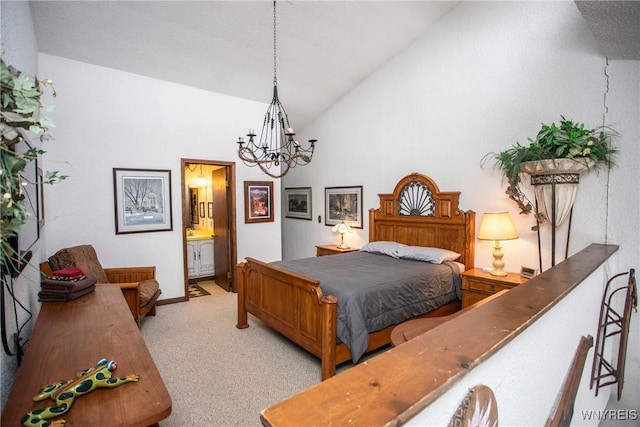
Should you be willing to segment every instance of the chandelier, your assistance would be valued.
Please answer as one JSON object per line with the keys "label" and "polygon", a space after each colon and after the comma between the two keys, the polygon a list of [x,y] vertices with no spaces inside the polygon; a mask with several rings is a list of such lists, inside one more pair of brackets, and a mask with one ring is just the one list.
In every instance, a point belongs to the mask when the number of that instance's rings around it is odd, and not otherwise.
{"label": "chandelier", "polygon": [[287,114],[278,97],[277,85],[276,50],[276,1],[273,1],[273,59],[274,67],[273,90],[273,98],[266,112],[259,140],[254,139],[257,135],[253,128],[247,133],[248,141],[247,143],[242,136],[238,138],[238,155],[248,167],[259,166],[262,171],[273,178],[279,178],[287,174],[289,170],[299,164],[304,165],[309,163],[313,155],[316,139],[308,140],[308,146],[304,147],[294,138],[295,133],[289,122]]}

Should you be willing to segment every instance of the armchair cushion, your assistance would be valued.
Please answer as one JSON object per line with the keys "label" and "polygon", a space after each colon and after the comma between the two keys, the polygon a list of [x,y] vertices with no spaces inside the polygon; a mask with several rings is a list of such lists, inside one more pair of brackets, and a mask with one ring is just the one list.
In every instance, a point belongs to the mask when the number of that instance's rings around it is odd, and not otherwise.
{"label": "armchair cushion", "polygon": [[140,300],[140,307],[144,307],[148,305],[150,301],[154,300],[154,298],[159,291],[159,283],[154,279],[150,279],[139,282]]}
{"label": "armchair cushion", "polygon": [[79,268],[85,272],[95,276],[98,284],[104,283],[108,283],[108,279],[104,270],[98,259],[95,249],[90,245],[82,245],[73,247],[61,249],[49,258],[49,263],[53,271],[69,267],[74,267]]}

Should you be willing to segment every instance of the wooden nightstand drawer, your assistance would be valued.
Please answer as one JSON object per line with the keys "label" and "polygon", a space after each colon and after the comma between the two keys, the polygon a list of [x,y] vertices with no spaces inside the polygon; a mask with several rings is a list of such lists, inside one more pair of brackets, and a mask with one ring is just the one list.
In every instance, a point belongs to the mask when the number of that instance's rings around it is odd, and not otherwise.
{"label": "wooden nightstand drawer", "polygon": [[493,276],[489,273],[482,271],[482,269],[472,269],[462,273],[462,309],[500,291],[507,290],[526,282],[528,279],[522,277],[516,273],[509,273],[505,276]]}
{"label": "wooden nightstand drawer", "polygon": [[472,290],[476,290],[491,293],[495,293],[505,289],[510,289],[514,286],[505,286],[494,283],[492,283],[470,279],[468,285],[468,289]]}
{"label": "wooden nightstand drawer", "polygon": [[474,304],[486,298],[492,294],[487,293],[469,292],[464,292],[463,294],[462,305],[463,308]]}

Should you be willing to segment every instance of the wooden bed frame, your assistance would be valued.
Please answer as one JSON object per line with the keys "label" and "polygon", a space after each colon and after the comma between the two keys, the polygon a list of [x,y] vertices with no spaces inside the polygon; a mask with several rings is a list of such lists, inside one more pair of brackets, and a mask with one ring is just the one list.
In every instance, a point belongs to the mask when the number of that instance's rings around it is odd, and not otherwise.
{"label": "wooden bed frame", "polygon": [[[238,319],[237,328],[248,328],[248,312],[322,360],[322,381],[335,375],[336,366],[351,359],[351,353],[345,344],[337,344],[336,332],[337,324],[337,297],[324,295],[318,280],[248,257],[237,265]],[[410,245],[446,248],[462,254],[459,260],[469,269],[474,267],[475,212],[458,210],[460,192],[440,192],[435,182],[425,175],[414,173],[399,181],[392,194],[379,194],[380,208],[369,210],[369,241],[393,241]],[[391,332],[396,324],[371,334],[367,352],[389,344]],[[455,301],[418,317],[427,317],[448,315],[460,309],[460,301]],[[425,204],[425,188],[430,195]]]}

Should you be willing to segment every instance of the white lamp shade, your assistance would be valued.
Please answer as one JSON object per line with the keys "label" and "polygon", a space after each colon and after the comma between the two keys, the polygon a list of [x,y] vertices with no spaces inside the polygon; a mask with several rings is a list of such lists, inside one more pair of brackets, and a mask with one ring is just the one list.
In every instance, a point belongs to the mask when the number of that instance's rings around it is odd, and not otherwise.
{"label": "white lamp shade", "polygon": [[333,233],[334,232],[341,233],[341,234],[353,232],[350,226],[343,222],[341,222],[337,224],[332,228]]}
{"label": "white lamp shade", "polygon": [[508,212],[488,212],[483,215],[478,235],[478,239],[483,240],[510,240],[519,238],[517,232],[511,218]]}

